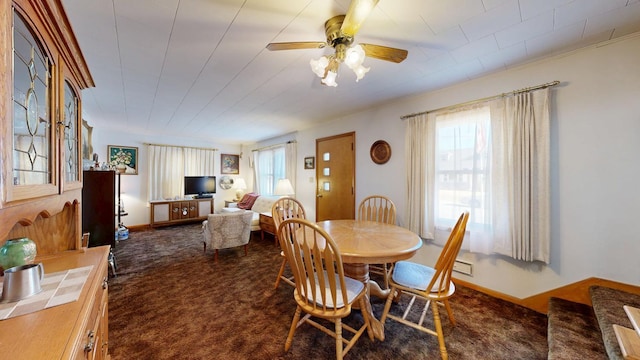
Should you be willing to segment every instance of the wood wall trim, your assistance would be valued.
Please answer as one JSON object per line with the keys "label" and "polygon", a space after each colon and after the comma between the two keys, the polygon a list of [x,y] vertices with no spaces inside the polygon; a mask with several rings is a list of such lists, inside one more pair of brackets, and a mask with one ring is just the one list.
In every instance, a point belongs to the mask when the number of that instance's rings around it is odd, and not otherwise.
{"label": "wood wall trim", "polygon": [[520,305],[541,313],[546,314],[548,309],[548,302],[551,297],[559,298],[584,304],[591,306],[591,300],[589,291],[589,287],[598,285],[620,290],[640,295],[640,286],[628,284],[600,278],[592,277],[577,282],[566,285],[522,299],[505,294],[458,279],[453,279],[454,283],[518,305]]}

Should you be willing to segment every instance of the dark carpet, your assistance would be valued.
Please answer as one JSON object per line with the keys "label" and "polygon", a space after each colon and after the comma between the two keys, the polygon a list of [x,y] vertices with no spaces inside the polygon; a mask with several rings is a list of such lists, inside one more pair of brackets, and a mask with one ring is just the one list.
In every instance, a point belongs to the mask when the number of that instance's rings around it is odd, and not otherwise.
{"label": "dark carpet", "polygon": [[[135,359],[335,359],[335,340],[307,324],[296,330],[291,350],[284,353],[284,343],[296,307],[290,285],[281,283],[278,289],[272,288],[282,259],[271,238],[263,240],[254,233],[246,258],[242,248],[220,250],[218,265],[214,263],[212,249],[203,254],[201,229],[199,223],[131,233],[129,239],[119,242],[114,251],[118,264],[118,276],[109,280],[109,348],[114,360]],[[445,310],[442,316],[446,343],[450,359],[547,359],[547,319],[545,315],[460,286],[450,302],[458,325],[450,325]],[[347,354],[345,359],[440,359],[437,338],[389,320],[385,326],[386,341],[371,341],[365,334]],[[382,299],[372,298],[375,316],[380,317],[385,303]],[[361,314],[355,310],[345,323],[355,325],[361,324]],[[391,311],[400,314],[409,297],[403,296],[399,304],[393,304]],[[426,322],[433,323],[430,313]]]}

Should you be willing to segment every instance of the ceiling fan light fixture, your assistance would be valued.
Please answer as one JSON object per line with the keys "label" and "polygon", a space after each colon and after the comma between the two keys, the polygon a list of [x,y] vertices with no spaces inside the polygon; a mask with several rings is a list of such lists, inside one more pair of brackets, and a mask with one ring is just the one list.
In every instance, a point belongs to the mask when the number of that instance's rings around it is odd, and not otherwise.
{"label": "ceiling fan light fixture", "polygon": [[327,73],[325,77],[321,80],[321,83],[328,86],[335,87],[338,85],[336,81],[335,81],[337,76],[337,72],[333,71],[327,71]]}
{"label": "ceiling fan light fixture", "polygon": [[357,82],[364,77],[364,76],[370,69],[369,67],[365,67],[361,65],[360,65],[357,67],[352,69],[356,75],[356,82]]}
{"label": "ceiling fan light fixture", "polygon": [[324,78],[327,71],[326,68],[327,68],[329,64],[329,59],[325,56],[323,56],[317,60],[311,59],[310,61],[310,65],[312,70],[318,77],[323,78]]}
{"label": "ceiling fan light fixture", "polygon": [[344,61],[349,68],[354,69],[362,65],[365,58],[365,52],[361,45],[357,44],[357,45],[352,46],[347,49]]}

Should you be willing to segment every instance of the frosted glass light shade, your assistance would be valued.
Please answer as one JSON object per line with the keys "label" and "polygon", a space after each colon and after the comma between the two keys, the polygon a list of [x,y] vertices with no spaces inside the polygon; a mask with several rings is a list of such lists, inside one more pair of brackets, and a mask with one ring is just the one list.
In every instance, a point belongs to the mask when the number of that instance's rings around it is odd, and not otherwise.
{"label": "frosted glass light shade", "polygon": [[324,85],[335,87],[338,85],[336,81],[335,81],[337,76],[337,72],[332,71],[328,71],[327,74],[321,81]]}
{"label": "frosted glass light shade", "polygon": [[318,77],[322,78],[325,76],[326,68],[329,64],[329,59],[325,56],[323,56],[317,60],[311,59],[310,61],[310,65],[312,70]]}
{"label": "frosted glass light shade", "polygon": [[365,67],[361,65],[360,65],[357,67],[352,69],[356,75],[356,82],[357,82],[364,77],[364,76],[370,69],[369,67]]}

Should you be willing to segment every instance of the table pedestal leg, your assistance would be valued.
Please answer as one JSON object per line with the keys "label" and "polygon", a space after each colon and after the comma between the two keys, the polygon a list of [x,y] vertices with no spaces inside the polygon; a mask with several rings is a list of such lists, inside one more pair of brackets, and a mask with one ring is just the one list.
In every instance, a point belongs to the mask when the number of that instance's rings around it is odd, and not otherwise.
{"label": "table pedestal leg", "polygon": [[[364,283],[366,287],[365,298],[365,303],[366,309],[360,309],[361,311],[365,311],[369,314],[370,324],[374,337],[382,341],[384,340],[384,325],[374,316],[370,302],[370,292],[373,290],[376,296],[384,292],[375,281],[370,280],[369,275],[369,268],[368,264],[349,264],[343,263],[345,274],[347,276],[360,281]],[[354,304],[354,309],[357,304]]]}

